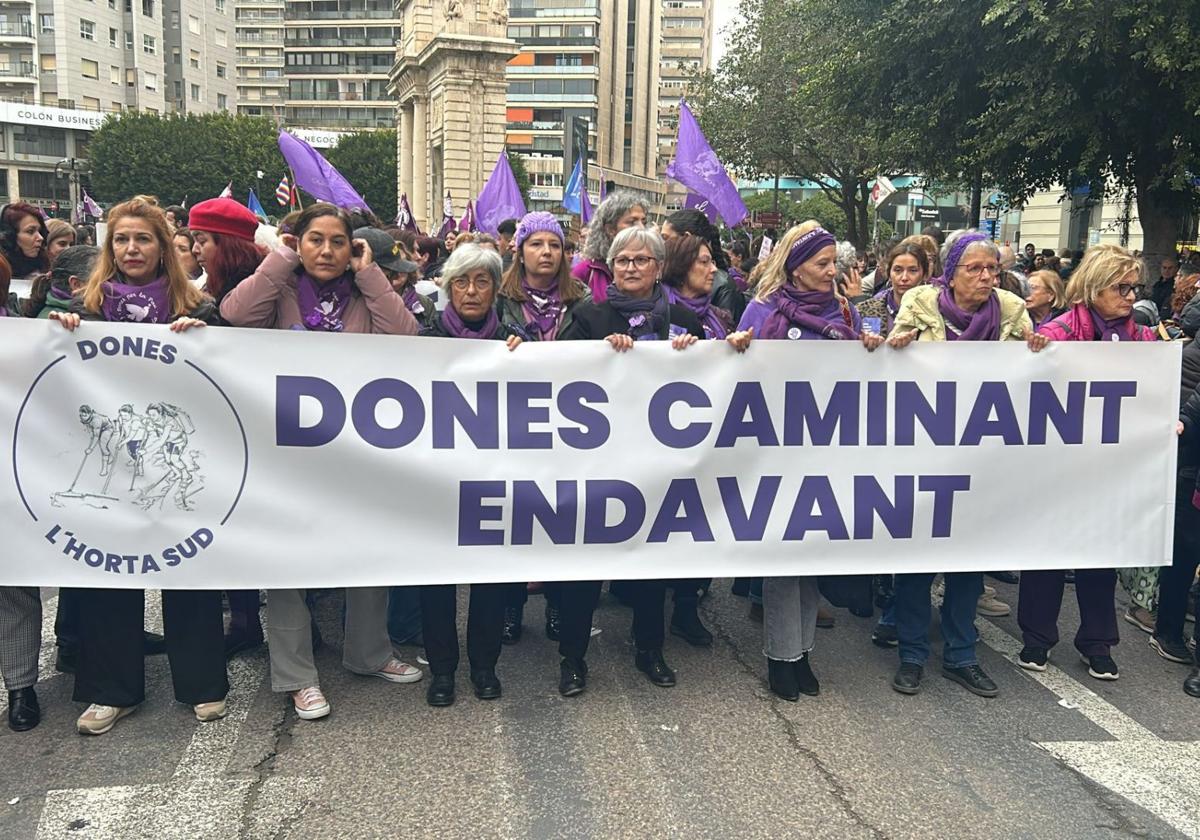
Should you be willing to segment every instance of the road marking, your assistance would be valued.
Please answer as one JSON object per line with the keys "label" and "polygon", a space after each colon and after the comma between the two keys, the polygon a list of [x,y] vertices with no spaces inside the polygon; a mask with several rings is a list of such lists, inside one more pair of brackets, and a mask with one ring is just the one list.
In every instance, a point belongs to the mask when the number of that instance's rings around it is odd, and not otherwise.
{"label": "road marking", "polygon": [[[1019,670],[1069,703],[1091,722],[1117,739],[1108,742],[1074,741],[1034,743],[1039,747],[1090,779],[1151,813],[1188,837],[1200,837],[1200,802],[1195,794],[1200,787],[1200,742],[1175,742],[1162,739],[1054,665],[1049,663],[1045,672]],[[990,621],[979,620],[977,626],[981,640],[1016,665],[1022,643]]]}

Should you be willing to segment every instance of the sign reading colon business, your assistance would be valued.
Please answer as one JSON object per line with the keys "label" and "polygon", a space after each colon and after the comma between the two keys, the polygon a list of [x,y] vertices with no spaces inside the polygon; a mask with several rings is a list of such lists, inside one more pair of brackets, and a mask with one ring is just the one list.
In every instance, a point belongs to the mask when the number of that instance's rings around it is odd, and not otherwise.
{"label": "sign reading colon business", "polygon": [[0,557],[0,584],[202,588],[298,587],[480,581],[604,579],[1159,565],[1170,561],[1180,355],[1178,345],[1062,344],[1033,355],[1023,345],[953,344],[867,351],[850,342],[755,342],[744,356],[715,341],[678,352],[651,342],[619,355],[602,342],[526,344],[511,353],[499,342],[208,328],[177,335],[161,328],[86,322],[73,334],[52,323],[9,319],[1,322],[0,439],[12,467],[0,490],[5,551]]}

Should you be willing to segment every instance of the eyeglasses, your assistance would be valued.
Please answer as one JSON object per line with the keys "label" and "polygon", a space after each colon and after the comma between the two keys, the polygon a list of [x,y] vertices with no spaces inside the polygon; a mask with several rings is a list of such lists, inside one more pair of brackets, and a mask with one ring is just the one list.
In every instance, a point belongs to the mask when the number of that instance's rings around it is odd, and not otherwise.
{"label": "eyeglasses", "polygon": [[616,270],[626,270],[632,266],[640,271],[645,269],[653,263],[657,262],[656,258],[644,255],[640,255],[632,258],[626,257],[618,257],[613,260],[613,265]]}
{"label": "eyeglasses", "polygon": [[1137,286],[1133,284],[1123,283],[1119,283],[1114,286],[1119,296],[1123,298],[1128,296],[1131,294],[1136,292]]}
{"label": "eyeglasses", "polygon": [[979,264],[963,265],[958,267],[968,276],[974,278],[986,273],[990,276],[998,276],[1001,270],[999,264]]}
{"label": "eyeglasses", "polygon": [[492,280],[489,278],[474,279],[467,277],[457,277],[451,281],[452,288],[459,291],[466,291],[470,289],[485,291],[492,287]]}

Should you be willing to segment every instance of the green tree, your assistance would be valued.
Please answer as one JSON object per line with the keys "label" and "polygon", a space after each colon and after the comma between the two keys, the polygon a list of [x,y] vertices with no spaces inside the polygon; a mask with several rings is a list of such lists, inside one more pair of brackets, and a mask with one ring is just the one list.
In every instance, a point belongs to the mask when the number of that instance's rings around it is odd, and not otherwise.
{"label": "green tree", "polygon": [[507,148],[510,167],[524,203],[528,208],[530,200],[529,196],[530,180],[523,156]]}
{"label": "green tree", "polygon": [[326,153],[327,159],[351,184],[367,202],[382,222],[389,223],[396,217],[398,197],[397,190],[397,135],[394,129],[355,132],[341,137],[336,145]]}
{"label": "green tree", "polygon": [[218,113],[161,116],[147,113],[128,113],[119,117],[111,115],[94,134],[87,150],[92,167],[91,180],[97,199],[114,203],[138,194],[157,195],[163,205],[182,202],[186,198],[189,204],[216,196],[232,181],[235,195],[241,200],[256,182],[255,171],[263,170],[267,184],[285,172],[282,156],[278,151],[275,126],[267,119]]}

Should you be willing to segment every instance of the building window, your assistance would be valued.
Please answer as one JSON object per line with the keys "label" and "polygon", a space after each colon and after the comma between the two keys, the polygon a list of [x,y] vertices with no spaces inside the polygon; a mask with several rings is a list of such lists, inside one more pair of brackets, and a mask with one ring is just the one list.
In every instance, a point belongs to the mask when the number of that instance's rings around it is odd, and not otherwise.
{"label": "building window", "polygon": [[158,78],[157,74],[149,72],[144,72],[144,85],[147,90],[154,91],[158,91]]}
{"label": "building window", "polygon": [[200,34],[200,21],[197,16],[189,15],[188,20],[188,29],[191,34],[198,35]]}
{"label": "building window", "polygon": [[110,65],[110,83],[119,86],[121,83],[121,67]]}
{"label": "building window", "polygon": [[119,33],[117,29],[110,27],[108,31],[109,35],[108,38],[109,44],[111,48],[118,48],[118,43]]}
{"label": "building window", "polygon": [[216,74],[217,78],[222,79],[227,78],[227,69],[225,64],[221,62],[216,62]]}
{"label": "building window", "polygon": [[224,47],[228,46],[228,41],[227,32],[224,30],[216,29],[214,33],[215,41],[217,46]]}
{"label": "building window", "polygon": [[[90,110],[99,111],[101,106],[99,98],[84,96],[82,99],[82,107],[86,110]],[[65,138],[63,146],[64,151],[60,154],[65,154]],[[55,152],[55,156],[57,156],[61,153]]]}
{"label": "building window", "polygon": [[218,109],[223,110],[227,110],[227,94],[217,94],[217,105]]}
{"label": "building window", "polygon": [[56,56],[52,54],[43,54],[40,58],[41,72],[56,72]]}
{"label": "building window", "polygon": [[113,10],[116,10],[117,6],[116,4],[116,0],[108,0],[108,7]]}
{"label": "building window", "polygon": [[18,170],[19,193],[24,199],[33,198],[53,200],[55,195],[55,180],[53,172],[41,171]]}
{"label": "building window", "polygon": [[126,69],[126,85],[131,88],[135,87],[136,83],[136,71],[132,69]]}
{"label": "building window", "polygon": [[180,27],[180,17],[179,12],[173,10],[170,14],[170,28],[173,30],[178,30]]}
{"label": "building window", "polygon": [[81,73],[83,77],[91,79],[98,79],[98,64],[96,61],[88,59],[81,59]]}
{"label": "building window", "polygon": [[80,37],[85,40],[94,41],[95,25],[93,21],[80,18]]}
{"label": "building window", "polygon": [[200,56],[198,50],[189,50],[189,64],[192,69],[200,69]]}
{"label": "building window", "polygon": [[180,50],[176,48],[172,50],[172,63],[175,65],[181,65],[182,62]]}
{"label": "building window", "polygon": [[142,15],[153,18],[154,16],[154,0],[142,0]]}
{"label": "building window", "polygon": [[134,48],[134,37],[132,31],[127,31],[124,33],[125,49],[128,51],[132,51]]}
{"label": "building window", "polygon": [[226,0],[215,0],[215,8],[217,13],[224,15],[226,12]]}
{"label": "building window", "polygon": [[192,101],[199,102],[200,100],[200,86],[194,83],[190,85],[190,92]]}
{"label": "building window", "polygon": [[150,55],[156,55],[156,40],[153,36],[147,35],[143,35],[143,52]]}
{"label": "building window", "polygon": [[54,31],[54,14],[39,14],[40,31],[44,34],[52,34]]}

